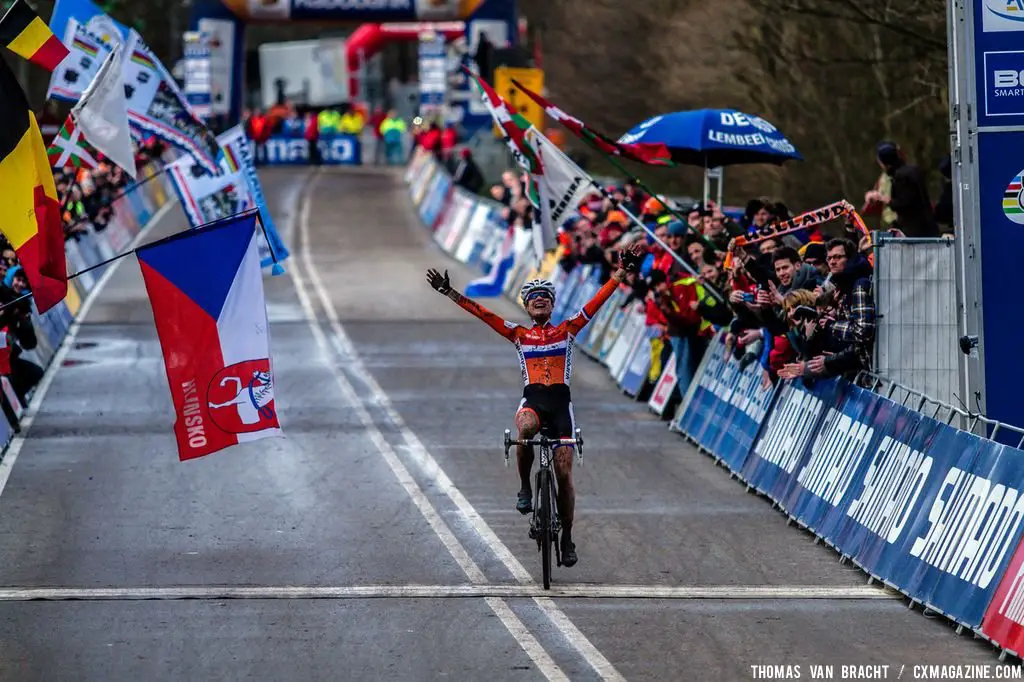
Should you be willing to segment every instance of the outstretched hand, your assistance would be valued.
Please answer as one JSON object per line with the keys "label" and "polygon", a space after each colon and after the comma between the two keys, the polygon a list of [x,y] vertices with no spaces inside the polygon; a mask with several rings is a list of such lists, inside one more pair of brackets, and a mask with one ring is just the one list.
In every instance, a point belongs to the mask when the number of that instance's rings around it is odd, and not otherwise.
{"label": "outstretched hand", "polygon": [[447,295],[451,291],[451,287],[447,269],[442,276],[435,268],[429,268],[426,274],[427,280],[431,287],[443,295]]}
{"label": "outstretched hand", "polygon": [[620,253],[619,260],[619,269],[617,273],[620,278],[624,278],[626,273],[634,273],[638,272],[642,264],[646,251],[643,245],[639,243],[634,243]]}

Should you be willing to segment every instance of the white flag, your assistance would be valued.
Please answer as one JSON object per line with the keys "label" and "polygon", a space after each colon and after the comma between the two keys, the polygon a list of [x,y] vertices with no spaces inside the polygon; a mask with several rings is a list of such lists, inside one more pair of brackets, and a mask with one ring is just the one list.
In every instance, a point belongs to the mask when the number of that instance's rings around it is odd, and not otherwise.
{"label": "white flag", "polygon": [[129,126],[123,78],[123,53],[121,45],[117,45],[105,60],[98,73],[71,112],[77,127],[92,146],[127,172],[134,180],[137,173]]}
{"label": "white flag", "polygon": [[534,126],[525,132],[525,139],[540,160],[543,173],[533,175],[538,187],[541,221],[540,227],[535,225],[534,246],[539,260],[543,258],[544,252],[553,247],[556,242],[555,235],[566,219],[573,215],[585,197],[597,186],[594,180]]}

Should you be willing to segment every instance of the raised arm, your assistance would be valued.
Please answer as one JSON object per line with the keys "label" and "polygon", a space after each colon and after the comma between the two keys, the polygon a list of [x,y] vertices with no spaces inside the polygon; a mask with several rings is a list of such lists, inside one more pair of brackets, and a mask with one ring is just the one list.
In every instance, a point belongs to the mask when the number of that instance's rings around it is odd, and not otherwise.
{"label": "raised arm", "polygon": [[512,343],[516,340],[514,331],[517,325],[507,321],[478,303],[470,299],[451,287],[447,271],[442,275],[436,270],[432,268],[427,271],[427,280],[433,288],[482,321],[504,338]]}
{"label": "raised arm", "polygon": [[613,273],[611,279],[602,286],[589,302],[585,304],[580,311],[566,322],[569,332],[573,334],[579,333],[607,301],[616,289],[625,279],[628,272],[635,272],[639,269],[643,254],[642,248],[635,243],[631,248],[621,254],[619,267]]}

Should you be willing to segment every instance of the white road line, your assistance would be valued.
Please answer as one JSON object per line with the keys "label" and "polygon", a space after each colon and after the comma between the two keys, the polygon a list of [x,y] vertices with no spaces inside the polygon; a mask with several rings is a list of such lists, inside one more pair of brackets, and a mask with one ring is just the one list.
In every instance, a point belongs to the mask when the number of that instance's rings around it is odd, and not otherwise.
{"label": "white road line", "polygon": [[[96,299],[120,264],[128,257],[116,261],[109,266],[86,297],[79,311],[46,370],[20,422],[21,430],[12,440],[0,459],[0,493],[1,495],[9,479],[13,467],[28,436],[29,431],[57,372],[61,367],[68,353],[73,346],[81,327],[81,323],[87,315]],[[150,226],[161,220],[178,201],[170,199],[151,218],[130,243],[129,249],[135,248],[147,233]]]}
{"label": "white road line", "polygon": [[[901,595],[870,586],[839,587],[801,586],[657,586],[570,584],[554,586],[547,592],[538,585],[469,585],[363,585],[341,586],[190,586],[91,588],[59,587],[0,588],[0,601],[61,600],[161,600],[284,599],[415,599],[486,598],[496,612],[510,608],[501,600],[514,598],[573,599],[682,600],[745,600],[749,601],[806,600],[855,600],[862,601],[899,600]],[[499,616],[522,627],[521,621],[510,611]]]}
{"label": "white road line", "polygon": [[[355,411],[365,430],[400,483],[433,530],[471,582],[481,584],[487,582],[483,572],[441,517],[383,435],[362,403],[354,388],[338,369],[331,346],[319,324],[301,272],[297,262],[290,270],[300,303],[306,315],[311,332],[323,355],[324,359],[342,392]],[[565,674],[511,609],[499,600],[488,600],[488,605],[546,678],[553,681],[568,681]],[[319,175],[314,174],[301,198],[300,223],[301,256],[305,263],[309,263],[308,219],[311,194]]]}
{"label": "white road line", "polygon": [[[430,478],[436,487],[447,495],[473,530],[497,556],[520,584],[530,584],[534,582],[529,572],[484,520],[469,501],[453,483],[435,459],[394,408],[386,393],[366,369],[354,345],[344,331],[335,308],[312,259],[309,244],[309,204],[307,200],[300,218],[299,227],[302,244],[301,257],[313,287],[328,318],[336,345],[347,361],[347,368],[367,386],[377,404],[384,409],[407,445],[410,454],[424,473]],[[614,667],[551,601],[537,600],[537,604],[580,656],[605,680],[625,681]],[[313,178],[309,187],[314,186],[319,178]]]}

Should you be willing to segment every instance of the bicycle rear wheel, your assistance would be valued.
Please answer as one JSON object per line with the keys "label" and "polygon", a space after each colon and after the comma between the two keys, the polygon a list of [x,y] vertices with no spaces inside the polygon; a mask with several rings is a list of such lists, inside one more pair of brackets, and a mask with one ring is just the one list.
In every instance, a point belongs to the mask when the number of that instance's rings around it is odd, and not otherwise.
{"label": "bicycle rear wheel", "polygon": [[543,587],[546,590],[550,589],[551,572],[552,528],[552,511],[550,471],[541,468],[537,476],[537,483],[540,496],[538,515],[539,533],[538,537],[541,547]]}

